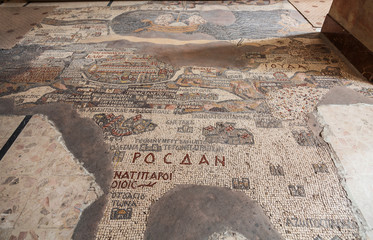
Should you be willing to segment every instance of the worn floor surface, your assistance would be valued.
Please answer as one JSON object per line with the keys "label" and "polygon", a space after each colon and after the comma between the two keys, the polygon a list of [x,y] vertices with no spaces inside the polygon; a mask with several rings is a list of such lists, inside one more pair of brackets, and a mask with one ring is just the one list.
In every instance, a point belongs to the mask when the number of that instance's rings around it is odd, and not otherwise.
{"label": "worn floor surface", "polygon": [[[0,234],[2,239],[184,239],[310,239],[315,240],[366,239],[372,231],[371,193],[370,180],[371,159],[361,156],[369,156],[371,136],[365,129],[369,129],[373,92],[373,85],[365,81],[286,0],[252,0],[228,2],[112,2],[93,2],[86,6],[80,3],[31,3],[24,7],[47,6],[56,7],[12,49],[0,51],[0,131],[3,135],[0,143],[4,144],[25,115],[33,115],[0,161],[1,168],[0,209],[1,213]],[[350,121],[339,121],[342,117]]]}

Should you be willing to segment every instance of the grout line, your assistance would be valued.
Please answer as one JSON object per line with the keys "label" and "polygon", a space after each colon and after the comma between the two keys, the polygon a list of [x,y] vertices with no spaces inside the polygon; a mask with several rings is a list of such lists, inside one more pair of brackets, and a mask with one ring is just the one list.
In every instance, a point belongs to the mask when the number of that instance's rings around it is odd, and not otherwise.
{"label": "grout line", "polygon": [[4,156],[17,138],[29,121],[31,119],[32,115],[26,115],[25,117],[11,136],[7,141],[3,147],[1,148],[0,153],[0,162]]}
{"label": "grout line", "polygon": [[114,0],[110,0],[108,4],[106,5],[110,7],[112,5],[113,1]]}
{"label": "grout line", "polygon": [[311,22],[298,8],[289,0],[287,1],[292,5],[295,10],[299,12],[306,21],[314,28],[321,28],[319,27],[315,27]]}
{"label": "grout line", "polygon": [[25,7],[29,4],[31,3],[29,1],[22,6]]}

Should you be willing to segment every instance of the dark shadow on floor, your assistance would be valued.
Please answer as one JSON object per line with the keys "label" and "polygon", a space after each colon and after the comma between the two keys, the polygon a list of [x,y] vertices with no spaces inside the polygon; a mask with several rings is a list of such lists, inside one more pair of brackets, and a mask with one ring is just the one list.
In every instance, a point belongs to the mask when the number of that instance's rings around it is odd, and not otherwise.
{"label": "dark shadow on floor", "polygon": [[248,239],[277,240],[283,239],[279,233],[274,228],[260,206],[241,191],[234,191],[227,188],[191,185],[180,185],[169,191],[155,203],[151,207],[144,239],[148,240],[161,239],[174,239],[183,240],[206,239],[215,233],[220,233],[229,230],[240,233]]}
{"label": "dark shadow on floor", "polygon": [[29,108],[15,108],[12,99],[0,99],[0,114],[13,115],[25,115],[42,114],[47,116],[54,124],[61,133],[64,139],[66,146],[69,150],[83,165],[86,170],[94,175],[96,181],[105,193],[102,196],[87,208],[83,212],[73,235],[73,239],[94,239],[97,226],[104,213],[107,199],[106,197],[108,193],[113,174],[111,159],[111,154],[107,145],[103,139],[102,131],[92,119],[84,118],[80,117],[78,113],[73,109],[71,105],[63,103],[57,103],[41,105],[37,105]]}

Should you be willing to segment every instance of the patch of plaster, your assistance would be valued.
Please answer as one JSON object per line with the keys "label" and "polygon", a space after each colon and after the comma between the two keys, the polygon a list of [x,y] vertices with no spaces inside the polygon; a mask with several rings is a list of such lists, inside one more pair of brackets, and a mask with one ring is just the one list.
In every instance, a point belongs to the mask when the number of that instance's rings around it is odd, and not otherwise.
{"label": "patch of plaster", "polygon": [[342,105],[353,104],[362,103],[373,104],[373,99],[366,97],[363,95],[353,90],[346,87],[340,86],[330,89],[330,90],[323,98],[318,104],[318,106],[324,105],[328,105],[332,104],[337,105]]}

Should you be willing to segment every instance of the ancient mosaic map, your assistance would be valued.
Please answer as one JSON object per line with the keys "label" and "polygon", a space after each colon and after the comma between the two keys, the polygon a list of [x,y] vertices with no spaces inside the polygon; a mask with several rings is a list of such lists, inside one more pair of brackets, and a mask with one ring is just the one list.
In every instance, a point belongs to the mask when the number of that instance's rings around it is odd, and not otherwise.
{"label": "ancient mosaic map", "polygon": [[177,185],[188,184],[223,187],[241,192],[258,203],[276,230],[286,239],[358,239],[359,229],[349,201],[339,181],[336,168],[332,160],[330,147],[314,134],[307,125],[308,114],[313,111],[320,99],[334,86],[347,86],[371,97],[371,87],[361,82],[351,81],[357,79],[317,34],[310,34],[313,28],[285,1],[255,1],[261,4],[253,4],[249,1],[245,4],[224,4],[204,3],[186,4],[140,3],[129,6],[77,8],[56,8],[13,49],[1,51],[0,82],[0,95],[14,98],[17,105],[26,108],[31,106],[58,102],[71,104],[81,116],[92,119],[101,130],[112,154],[113,175],[107,204],[96,235],[96,239],[143,239],[151,204]]}

